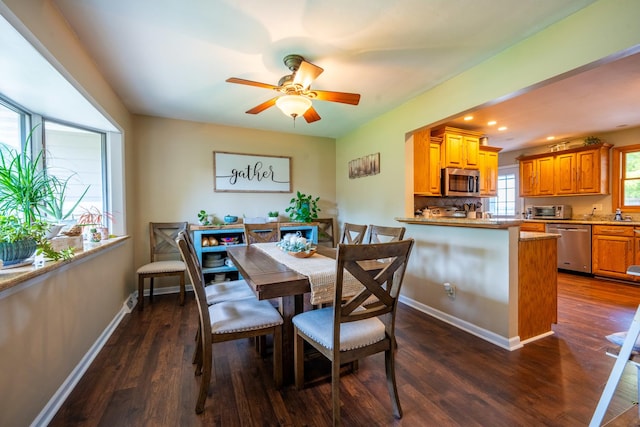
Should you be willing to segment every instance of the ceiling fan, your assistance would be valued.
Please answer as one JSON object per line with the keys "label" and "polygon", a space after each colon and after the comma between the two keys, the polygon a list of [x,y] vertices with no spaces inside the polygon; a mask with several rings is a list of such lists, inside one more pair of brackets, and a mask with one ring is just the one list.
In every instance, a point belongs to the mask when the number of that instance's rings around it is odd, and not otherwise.
{"label": "ceiling fan", "polygon": [[312,105],[311,99],[357,105],[359,104],[360,94],[319,90],[311,90],[310,85],[324,70],[320,67],[308,62],[300,55],[291,54],[284,57],[284,63],[293,74],[284,76],[280,79],[277,86],[233,77],[226,80],[228,82],[270,89],[283,93],[245,112],[249,114],[257,114],[275,105],[286,115],[295,118],[302,115],[309,124],[321,118]]}

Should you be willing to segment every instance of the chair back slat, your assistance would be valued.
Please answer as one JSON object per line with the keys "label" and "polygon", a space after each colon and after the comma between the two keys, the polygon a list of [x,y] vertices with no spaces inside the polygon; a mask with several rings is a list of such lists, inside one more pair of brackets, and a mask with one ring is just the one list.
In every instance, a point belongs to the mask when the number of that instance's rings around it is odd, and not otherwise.
{"label": "chair back slat", "polygon": [[373,225],[369,225],[369,234],[368,243],[384,243],[394,241],[398,241],[403,239],[405,231],[405,227],[394,227]]}
{"label": "chair back slat", "polygon": [[211,345],[211,324],[210,319],[204,286],[203,274],[198,259],[196,251],[186,230],[182,230],[177,234],[176,243],[184,262],[195,294],[199,312],[200,325],[203,338],[208,341],[208,345]]}
{"label": "chair back slat", "polygon": [[[349,322],[381,316],[388,330],[393,330],[395,311],[408,260],[414,243],[413,239],[366,245],[338,245],[336,273],[335,301],[342,301],[340,304],[336,304],[334,312],[334,327],[339,328],[339,323]],[[363,290],[353,297],[343,301],[342,292],[343,278],[346,270],[363,285]],[[371,305],[364,304],[372,295],[377,298]],[[390,318],[382,316],[391,312]],[[381,267],[375,268],[375,263],[379,263]]]}
{"label": "chair back slat", "polygon": [[187,229],[188,223],[186,222],[149,222],[150,248],[150,258],[152,262],[168,257],[165,255],[176,255],[179,253],[176,241],[179,232]]}
{"label": "chair back slat", "polygon": [[264,223],[262,224],[244,224],[244,228],[245,244],[250,245],[256,243],[261,243],[278,242],[280,239],[280,231],[278,223]]}
{"label": "chair back slat", "polygon": [[345,223],[340,243],[349,244],[359,244],[363,243],[367,228],[367,225],[362,225],[349,223]]}

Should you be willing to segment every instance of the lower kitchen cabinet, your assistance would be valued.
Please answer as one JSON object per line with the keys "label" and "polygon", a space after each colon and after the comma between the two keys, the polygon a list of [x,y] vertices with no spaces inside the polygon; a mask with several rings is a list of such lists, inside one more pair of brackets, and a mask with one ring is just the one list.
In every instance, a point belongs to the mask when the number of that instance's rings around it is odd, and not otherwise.
{"label": "lower kitchen cabinet", "polygon": [[[240,279],[239,273],[233,264],[227,265],[227,258],[226,247],[230,245],[245,245],[243,224],[237,224],[214,226],[204,226],[191,224],[190,228],[195,249],[204,275],[205,283]],[[281,235],[299,232],[307,239],[318,245],[318,228],[316,223],[280,223]]]}
{"label": "lower kitchen cabinet", "polygon": [[546,224],[541,222],[533,222],[523,221],[520,226],[520,231],[531,232],[545,232],[546,230]]}
{"label": "lower kitchen cabinet", "polygon": [[614,226],[594,225],[592,229],[592,271],[594,275],[630,280],[633,277],[626,274],[628,266],[634,264],[634,226]]}

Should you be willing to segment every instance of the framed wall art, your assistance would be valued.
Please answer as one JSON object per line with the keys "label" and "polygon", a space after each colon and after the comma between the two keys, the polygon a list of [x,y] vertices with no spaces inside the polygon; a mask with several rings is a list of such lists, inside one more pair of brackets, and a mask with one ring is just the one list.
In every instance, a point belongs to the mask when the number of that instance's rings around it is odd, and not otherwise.
{"label": "framed wall art", "polygon": [[214,192],[263,192],[286,193],[292,192],[291,177],[291,158],[282,156],[270,156],[214,151]]}
{"label": "framed wall art", "polygon": [[350,161],[348,166],[349,168],[349,178],[351,179],[363,177],[373,175],[380,173],[380,153],[375,153],[355,159]]}

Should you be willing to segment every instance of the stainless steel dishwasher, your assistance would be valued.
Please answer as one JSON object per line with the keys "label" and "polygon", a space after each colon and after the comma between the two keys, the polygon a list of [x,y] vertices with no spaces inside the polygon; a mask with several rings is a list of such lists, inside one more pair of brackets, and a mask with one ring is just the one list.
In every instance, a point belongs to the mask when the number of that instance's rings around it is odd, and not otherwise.
{"label": "stainless steel dishwasher", "polygon": [[591,256],[592,256],[591,245],[591,225],[564,223],[552,223],[546,225],[546,232],[557,234],[561,236],[558,240],[557,252],[558,268],[561,269],[585,273],[591,273],[592,269]]}

